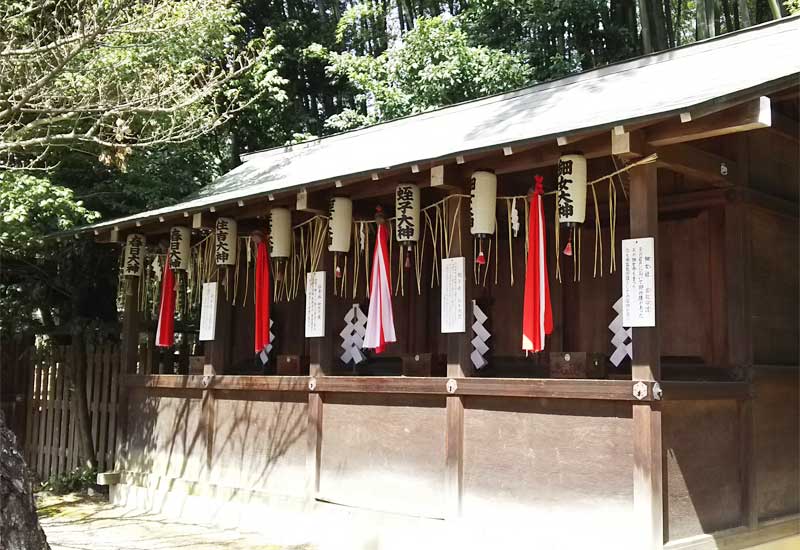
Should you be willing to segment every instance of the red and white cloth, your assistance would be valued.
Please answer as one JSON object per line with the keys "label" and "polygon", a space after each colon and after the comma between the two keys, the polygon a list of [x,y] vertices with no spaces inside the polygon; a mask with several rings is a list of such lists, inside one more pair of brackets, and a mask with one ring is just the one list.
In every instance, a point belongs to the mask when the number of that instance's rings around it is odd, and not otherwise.
{"label": "red and white cloth", "polygon": [[170,268],[168,260],[165,260],[161,283],[161,292],[158,323],[156,337],[156,345],[159,347],[172,347],[174,344],[174,328],[175,306],[176,300],[174,271]]}
{"label": "red and white cloth", "polygon": [[386,342],[395,342],[396,340],[391,298],[390,267],[388,253],[388,231],[385,224],[379,223],[374,252],[370,288],[370,300],[363,348],[373,348],[377,354],[385,351]]}
{"label": "red and white cloth", "polygon": [[522,349],[526,351],[539,352],[545,349],[545,335],[552,333],[553,325],[546,257],[546,244],[544,219],[542,177],[536,175],[534,192],[530,204],[528,247],[524,296]]}
{"label": "red and white cloth", "polygon": [[255,273],[255,353],[261,353],[270,344],[270,280],[269,257],[266,243],[262,241],[257,245]]}

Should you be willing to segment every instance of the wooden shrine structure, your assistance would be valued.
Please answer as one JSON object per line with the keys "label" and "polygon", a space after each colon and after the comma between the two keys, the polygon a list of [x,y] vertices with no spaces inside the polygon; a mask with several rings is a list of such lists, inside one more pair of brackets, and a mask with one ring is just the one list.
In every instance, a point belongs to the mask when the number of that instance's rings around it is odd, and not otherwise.
{"label": "wooden shrine structure", "polygon": [[[131,233],[145,236],[145,272],[174,225],[190,228],[194,270],[180,289],[177,345],[164,351],[154,347],[159,287],[148,274],[122,279],[124,400],[115,473],[106,475],[114,502],[178,513],[197,522],[213,521],[294,533],[296,541],[371,533],[367,548],[484,547],[679,549],[738,548],[800,533],[800,418],[798,336],[799,56],[800,18],[788,19],[508,93],[305,143],[251,154],[244,163],[184,203],[81,229],[99,241],[124,244]],[[578,230],[559,228],[553,195],[544,195],[548,267],[554,326],[543,353],[526,354],[520,346],[525,270],[525,196],[536,174],[543,176],[545,193],[556,189],[558,157],[577,150],[588,159],[589,194],[586,221]],[[411,252],[391,238],[392,301],[397,338],[381,356],[363,350],[364,361],[343,363],[360,312],[367,313],[366,262],[374,245],[373,213],[380,204],[391,219],[398,184],[418,185],[423,208],[424,235]],[[614,305],[623,293],[623,239],[655,239],[656,326],[632,328],[633,357],[611,365]],[[272,263],[272,342],[265,367],[253,354],[252,230],[269,231],[270,211],[279,207],[290,211],[293,249],[287,264]],[[479,169],[497,175],[496,229],[480,244],[470,235],[470,177]],[[442,259],[466,257],[462,308],[467,312],[465,331],[442,334]],[[352,251],[336,256],[324,246],[329,202],[337,196],[352,199]],[[325,272],[323,337],[306,337],[306,276],[308,271]],[[218,218],[237,221],[238,260],[232,265],[215,266],[211,243]],[[199,340],[203,283],[216,287],[213,340]],[[477,322],[491,335],[476,359]],[[568,240],[574,254],[562,254]]]}

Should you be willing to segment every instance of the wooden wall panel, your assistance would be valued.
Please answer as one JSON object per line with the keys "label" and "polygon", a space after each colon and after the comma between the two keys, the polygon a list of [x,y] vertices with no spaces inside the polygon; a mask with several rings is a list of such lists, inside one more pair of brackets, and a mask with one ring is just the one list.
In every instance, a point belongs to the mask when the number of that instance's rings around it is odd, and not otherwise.
{"label": "wooden wall panel", "polygon": [[279,495],[305,496],[305,437],[308,401],[305,393],[271,392],[215,392],[214,436],[212,449],[210,482],[224,486],[263,491]]}
{"label": "wooden wall panel", "polygon": [[798,323],[798,312],[800,305],[798,290],[798,246],[798,220],[752,206],[750,210],[751,234],[751,282],[752,323],[754,364],[798,364],[798,342],[800,338],[800,327]]}
{"label": "wooden wall panel", "polygon": [[712,532],[740,525],[742,518],[738,452],[739,439],[737,406],[735,401],[685,401],[663,403],[663,417],[665,465],[664,481],[667,536],[671,540]]}
{"label": "wooden wall panel", "polygon": [[130,392],[128,427],[128,452],[123,467],[127,471],[195,481],[202,479],[206,450],[205,433],[201,426],[201,391],[157,389],[135,389]]}
{"label": "wooden wall panel", "polygon": [[465,401],[464,424],[464,484],[463,515],[483,522],[505,521],[520,522],[518,526],[549,542],[551,536],[563,548],[567,537],[589,535],[603,539],[626,531],[632,518],[633,490],[632,422],[630,405],[621,403],[535,399],[511,399],[466,397]]}
{"label": "wooden wall panel", "polygon": [[323,399],[320,498],[333,502],[365,508],[391,511],[433,517],[442,517],[444,509],[443,490],[445,455],[445,398],[437,396],[326,394]]}
{"label": "wooden wall panel", "polygon": [[797,367],[766,371],[755,368],[755,401],[753,406],[755,431],[755,453],[757,480],[757,494],[759,518],[763,520],[800,512],[800,396],[800,378]]}

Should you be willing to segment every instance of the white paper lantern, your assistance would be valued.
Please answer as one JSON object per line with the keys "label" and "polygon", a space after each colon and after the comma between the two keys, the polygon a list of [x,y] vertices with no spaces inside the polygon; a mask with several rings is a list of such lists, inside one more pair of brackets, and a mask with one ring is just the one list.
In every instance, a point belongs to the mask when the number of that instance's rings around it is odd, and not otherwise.
{"label": "white paper lantern", "polygon": [[291,254],[292,231],[291,222],[291,214],[289,210],[285,208],[273,208],[270,212],[270,229],[269,233],[270,253],[270,257],[275,258],[289,258]]}
{"label": "white paper lantern", "polygon": [[328,251],[338,253],[345,253],[349,252],[350,248],[352,228],[352,203],[351,199],[344,197],[335,197],[330,200],[329,221],[329,242]]}
{"label": "white paper lantern", "polygon": [[133,277],[142,277],[145,258],[145,245],[146,241],[144,235],[140,234],[129,234],[126,239],[123,262],[123,275]]}
{"label": "white paper lantern", "polygon": [[414,184],[399,184],[396,189],[395,205],[396,231],[396,241],[403,243],[418,242],[420,231],[420,190],[418,186]]}
{"label": "white paper lantern", "polygon": [[237,254],[237,245],[238,241],[237,230],[237,222],[233,218],[221,217],[217,219],[215,226],[215,235],[216,239],[215,252],[216,261],[217,265],[235,265]]}
{"label": "white paper lantern", "polygon": [[496,199],[497,189],[497,179],[494,173],[486,171],[477,171],[472,174],[471,183],[470,181],[471,234],[480,237],[494,234],[495,228]]}
{"label": "white paper lantern", "polygon": [[191,250],[190,246],[191,242],[191,231],[188,227],[180,226],[173,226],[170,231],[170,239],[168,255],[169,267],[174,270],[187,270],[189,266],[190,254]]}
{"label": "white paper lantern", "polygon": [[580,153],[561,155],[558,166],[558,207],[560,223],[571,224],[583,224],[585,219],[587,196],[587,165],[585,157]]}

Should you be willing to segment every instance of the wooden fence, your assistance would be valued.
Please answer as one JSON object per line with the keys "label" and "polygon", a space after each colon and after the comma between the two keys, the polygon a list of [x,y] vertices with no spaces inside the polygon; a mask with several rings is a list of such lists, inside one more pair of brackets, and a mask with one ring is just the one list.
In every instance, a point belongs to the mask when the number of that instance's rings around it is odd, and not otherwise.
{"label": "wooden fence", "polygon": [[[69,472],[83,465],[77,403],[70,363],[72,356],[70,346],[50,346],[33,351],[30,371],[25,440],[26,457],[30,467],[43,481],[54,475]],[[86,354],[86,389],[92,435],[100,472],[112,469],[114,464],[116,427],[119,398],[120,360],[119,345],[111,343],[105,343],[88,347]]]}

